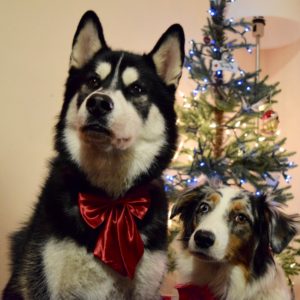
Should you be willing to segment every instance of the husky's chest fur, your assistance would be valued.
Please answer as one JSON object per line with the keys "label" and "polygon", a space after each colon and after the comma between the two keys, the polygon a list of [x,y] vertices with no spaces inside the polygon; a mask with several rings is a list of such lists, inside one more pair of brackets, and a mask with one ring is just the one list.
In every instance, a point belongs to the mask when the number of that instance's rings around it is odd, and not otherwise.
{"label": "husky's chest fur", "polygon": [[[172,25],[162,36],[149,54],[139,55],[123,51],[113,51],[107,46],[99,19],[94,12],[87,12],[81,19],[74,37],[64,102],[56,127],[55,142],[56,156],[51,162],[49,175],[43,187],[32,217],[22,229],[12,237],[12,276],[3,294],[5,299],[156,299],[161,281],[165,270],[167,235],[167,202],[160,176],[171,160],[176,148],[177,133],[174,106],[174,95],[181,73],[184,55],[184,35],[180,25]],[[94,229],[87,224],[81,215],[78,203],[78,195],[84,193],[93,195],[104,194],[113,201],[140,187],[146,185],[149,189],[150,205],[142,219],[135,219],[135,225],[143,242],[144,252],[138,263],[132,280],[118,273],[92,255],[101,227]]]}

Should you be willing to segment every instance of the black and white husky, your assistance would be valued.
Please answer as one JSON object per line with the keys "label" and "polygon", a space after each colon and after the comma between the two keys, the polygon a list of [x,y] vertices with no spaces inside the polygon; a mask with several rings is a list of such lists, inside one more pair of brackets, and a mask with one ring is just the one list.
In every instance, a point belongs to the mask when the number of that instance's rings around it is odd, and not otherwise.
{"label": "black and white husky", "polygon": [[295,215],[289,216],[282,213],[270,199],[263,195],[259,197],[238,188],[213,184],[206,184],[200,187],[195,188],[183,194],[173,208],[172,217],[178,214],[183,222],[183,229],[175,244],[177,244],[177,268],[181,276],[178,282],[184,286],[197,286],[201,293],[201,288],[208,289],[217,299],[236,300],[290,300],[292,297],[282,268],[273,257],[272,253],[280,253],[288,244],[297,232],[299,216]]}
{"label": "black and white husky", "polygon": [[[160,177],[173,156],[176,146],[176,116],[174,110],[174,94],[180,78],[184,56],[184,34],[180,25],[176,24],[170,27],[162,36],[149,54],[139,55],[123,51],[113,51],[107,46],[99,19],[94,12],[89,11],[82,17],[74,37],[70,62],[69,76],[66,83],[65,99],[56,128],[55,143],[56,157],[52,160],[49,175],[44,185],[32,217],[22,229],[12,237],[12,274],[4,293],[4,299],[155,299],[159,297],[159,289],[166,267],[167,203]],[[103,224],[91,228],[82,215],[78,203],[79,195],[101,195],[111,203],[143,189],[147,191],[148,205],[143,217],[133,217],[142,246],[141,255],[132,278],[116,271],[93,254],[99,235],[104,229]],[[118,240],[125,237],[120,235],[110,245],[105,254],[118,250]],[[107,234],[106,239],[113,238]],[[125,218],[125,223],[131,220]]]}

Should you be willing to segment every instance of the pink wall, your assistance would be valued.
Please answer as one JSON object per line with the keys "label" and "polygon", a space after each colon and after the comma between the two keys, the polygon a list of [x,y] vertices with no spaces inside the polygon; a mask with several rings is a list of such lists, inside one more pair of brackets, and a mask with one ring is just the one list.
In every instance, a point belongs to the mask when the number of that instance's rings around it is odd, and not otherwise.
{"label": "pink wall", "polygon": [[[77,22],[84,11],[94,9],[100,16],[103,23],[107,41],[111,46],[140,51],[150,50],[163,31],[171,24],[175,22],[181,23],[185,29],[188,41],[193,38],[197,40],[202,39],[201,27],[205,24],[208,1],[192,0],[188,2],[179,0],[151,1],[142,0],[120,1],[83,1],[75,0],[46,2],[38,0],[24,1],[0,1],[0,26],[1,30],[0,65],[1,107],[0,130],[1,141],[0,156],[0,292],[8,278],[8,243],[7,236],[18,227],[29,215],[47,171],[47,161],[52,155],[52,145],[53,127],[62,101],[63,87],[68,65],[70,47]],[[292,150],[300,150],[298,127],[300,110],[298,94],[300,62],[300,42],[288,47],[266,51],[263,55],[264,72],[269,73],[272,81],[280,81],[283,91],[278,97],[279,103],[275,108],[280,116],[282,135],[288,138],[287,147]],[[300,199],[300,191],[296,181],[300,179],[300,167],[293,172],[293,189],[296,199]],[[245,66],[254,67],[254,57],[243,53],[238,56]],[[292,211],[299,210],[300,202],[293,201]],[[300,163],[299,153],[293,161]]]}

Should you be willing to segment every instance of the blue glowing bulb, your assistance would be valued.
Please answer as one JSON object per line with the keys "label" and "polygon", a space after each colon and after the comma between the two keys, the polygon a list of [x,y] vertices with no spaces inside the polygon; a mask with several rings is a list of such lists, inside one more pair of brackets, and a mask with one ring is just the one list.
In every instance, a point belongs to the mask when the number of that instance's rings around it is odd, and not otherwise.
{"label": "blue glowing bulb", "polygon": [[256,195],[259,196],[261,195],[261,192],[260,191],[256,191]]}
{"label": "blue glowing bulb", "polygon": [[238,85],[242,85],[242,81],[241,80],[237,82]]}
{"label": "blue glowing bulb", "polygon": [[193,91],[193,95],[196,96],[197,96],[198,92],[199,92],[198,89],[194,89]]}
{"label": "blue glowing bulb", "polygon": [[251,87],[249,86],[247,86],[246,90],[249,91],[251,90]]}
{"label": "blue glowing bulb", "polygon": [[216,14],[217,13],[215,9],[209,9],[209,12],[211,16],[215,16]]}
{"label": "blue glowing bulb", "polygon": [[200,162],[199,166],[200,164],[200,168],[201,167],[205,166],[205,162]]}

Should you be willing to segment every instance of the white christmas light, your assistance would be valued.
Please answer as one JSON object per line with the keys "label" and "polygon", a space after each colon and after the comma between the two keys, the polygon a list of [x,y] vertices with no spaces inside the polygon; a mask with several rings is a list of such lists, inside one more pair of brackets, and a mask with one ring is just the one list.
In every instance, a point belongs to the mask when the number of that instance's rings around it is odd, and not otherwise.
{"label": "white christmas light", "polygon": [[217,124],[216,123],[212,123],[211,125],[210,123],[210,128],[216,128],[217,126]]}
{"label": "white christmas light", "polygon": [[241,121],[237,121],[239,122],[236,122],[235,126],[236,128],[240,127],[241,123]]}

